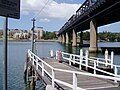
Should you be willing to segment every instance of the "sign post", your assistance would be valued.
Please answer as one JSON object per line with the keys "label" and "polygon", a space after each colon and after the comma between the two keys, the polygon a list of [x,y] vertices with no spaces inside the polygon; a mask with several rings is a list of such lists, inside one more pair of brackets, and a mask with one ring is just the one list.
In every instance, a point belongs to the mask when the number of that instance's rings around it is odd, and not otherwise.
{"label": "sign post", "polygon": [[4,55],[3,53],[4,61],[4,79],[3,86],[3,90],[7,90],[7,61],[8,63],[7,56],[7,50],[8,52],[7,47],[8,46],[7,43],[8,42],[7,37],[8,23],[8,17],[18,19],[20,18],[20,0],[0,0],[0,16],[4,16],[5,18],[4,27],[3,31],[4,29]]}
{"label": "sign post", "polygon": [[4,30],[3,28],[4,32],[4,79],[3,86],[3,90],[7,90],[7,40],[8,42],[7,37],[7,33],[8,21],[8,17],[3,18],[5,19],[4,24]]}

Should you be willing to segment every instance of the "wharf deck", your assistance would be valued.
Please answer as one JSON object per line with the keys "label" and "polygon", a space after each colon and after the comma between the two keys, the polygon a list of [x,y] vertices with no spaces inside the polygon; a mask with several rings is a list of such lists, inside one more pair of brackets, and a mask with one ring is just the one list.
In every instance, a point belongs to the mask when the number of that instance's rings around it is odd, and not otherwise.
{"label": "wharf deck", "polygon": [[[118,84],[116,84],[111,81],[103,79],[93,77],[82,75],[77,75],[77,82],[78,80],[77,86],[84,89],[99,90],[120,90],[120,87],[119,89]],[[58,61],[50,59],[44,59],[44,61],[50,65],[55,68],[66,70],[77,71],[84,72],[86,71],[80,70],[78,68],[71,66],[70,66],[65,63],[59,63]],[[69,73],[55,71],[55,78],[68,83],[71,84],[73,83],[72,76],[73,78],[73,75]],[[59,86],[63,88],[63,90],[72,90],[72,89],[61,84],[57,83]],[[47,66],[44,66],[45,70],[51,74],[52,74],[52,70]]]}

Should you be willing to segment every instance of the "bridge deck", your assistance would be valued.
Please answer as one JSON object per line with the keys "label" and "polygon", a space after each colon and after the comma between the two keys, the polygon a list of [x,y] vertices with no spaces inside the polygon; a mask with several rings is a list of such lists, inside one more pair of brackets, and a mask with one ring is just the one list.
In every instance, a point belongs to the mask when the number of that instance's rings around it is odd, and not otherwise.
{"label": "bridge deck", "polygon": [[[76,76],[78,77],[78,81],[77,79],[78,83],[77,82],[79,88],[80,87],[86,89],[93,89],[91,90],[95,89],[99,89],[101,90],[102,87],[102,89],[105,88],[109,88],[109,89],[110,90],[110,88],[114,87],[114,88],[117,87],[118,87],[118,85],[113,83],[110,81],[106,80],[93,77],[81,75]],[[58,61],[54,60],[49,60],[45,59],[44,61],[48,63],[50,65],[55,68],[57,68],[65,70],[77,71],[86,72],[78,69],[78,68],[71,66],[69,66],[64,63],[59,63]],[[70,74],[68,73],[55,71],[55,78],[68,83],[71,84],[72,84],[72,80],[73,82],[72,78],[72,74]],[[59,87],[60,86],[65,90],[72,90],[71,88],[64,86],[58,83]],[[47,71],[48,71],[51,75],[52,71],[49,67],[45,66],[44,66]],[[116,88],[115,90],[117,90]]]}

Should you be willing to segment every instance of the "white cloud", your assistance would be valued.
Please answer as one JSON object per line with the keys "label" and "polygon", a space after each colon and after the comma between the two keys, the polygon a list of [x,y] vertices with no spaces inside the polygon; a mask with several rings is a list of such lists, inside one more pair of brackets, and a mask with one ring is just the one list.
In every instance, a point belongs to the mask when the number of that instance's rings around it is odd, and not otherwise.
{"label": "white cloud", "polygon": [[[44,9],[39,16],[39,18],[51,18],[55,19],[53,18],[62,19],[67,19],[72,15],[74,14],[72,13],[76,13],[75,12],[80,6],[80,4],[74,4],[62,3],[58,3],[52,0],[50,0],[48,4]],[[35,14],[36,14],[42,9],[40,8],[44,8],[43,7],[47,1],[48,0],[22,0],[21,5],[22,6],[21,9],[21,13],[26,15],[27,14],[31,13],[31,12]]]}
{"label": "white cloud", "polygon": [[40,19],[40,22],[50,22],[50,20],[46,18],[42,19]]}

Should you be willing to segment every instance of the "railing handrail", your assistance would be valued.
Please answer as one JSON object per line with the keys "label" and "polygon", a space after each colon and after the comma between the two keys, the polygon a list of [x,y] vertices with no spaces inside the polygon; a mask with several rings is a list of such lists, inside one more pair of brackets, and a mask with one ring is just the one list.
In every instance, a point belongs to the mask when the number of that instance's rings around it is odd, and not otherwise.
{"label": "railing handrail", "polygon": [[[52,80],[52,85],[54,88],[54,82],[57,82],[67,86],[71,88],[73,88],[73,90],[76,90],[76,88],[80,90],[86,90],[82,88],[81,88],[75,85],[78,85],[73,83],[73,85],[72,85],[68,83],[55,78],[54,74],[55,76],[54,72],[57,71],[61,72],[72,73],[73,75],[73,79],[78,77],[75,76],[76,74],[89,76],[98,78],[107,79],[113,80],[120,81],[120,78],[119,77],[115,77],[102,75],[98,75],[86,72],[75,71],[67,70],[66,70],[55,68],[50,65],[41,59],[36,55],[29,50],[28,49],[28,53],[29,57],[33,59],[33,63],[34,62],[38,63],[36,65],[40,66],[42,68],[42,72],[44,72],[48,74],[50,78],[51,76]],[[41,66],[43,65],[39,65],[41,64],[37,61],[39,60],[44,64],[49,67],[52,71],[52,75],[43,67]],[[76,80],[72,80],[76,83],[78,82]],[[34,59],[32,56],[32,55],[35,57]],[[38,60],[36,60],[37,57]]]}
{"label": "railing handrail", "polygon": [[[101,69],[95,68],[91,66],[87,66],[87,67],[94,69],[97,71],[107,74],[111,75],[115,77],[116,76],[116,77],[120,77],[119,75],[115,75],[115,74],[105,71]],[[79,62],[74,61],[70,60],[71,62],[75,62],[75,63],[79,64]],[[80,65],[86,66],[85,64],[80,63],[82,64]],[[99,74],[94,74],[97,75]],[[66,59],[67,59],[67,58],[66,57]]]}
{"label": "railing handrail", "polygon": [[30,51],[32,50],[28,50],[28,52],[29,52],[39,59],[41,61],[47,66],[51,68],[52,69],[54,68],[47,63],[41,59],[35,54]]}
{"label": "railing handrail", "polygon": [[[101,64],[106,64],[105,62],[106,59],[103,58],[90,57],[88,59],[92,61],[99,62]],[[84,58],[86,57],[84,56],[81,57],[80,55],[72,54],[64,52],[61,53],[64,54],[71,55],[81,58],[79,57]],[[111,66],[120,68],[120,65],[116,65],[114,64]],[[107,59],[108,60],[106,61],[111,61],[111,59]],[[108,62],[107,64],[110,65],[112,65]],[[97,60],[101,60],[102,61],[97,61]],[[104,63],[103,61],[104,59]],[[93,58],[95,59],[92,59]],[[83,59],[83,61],[84,61],[84,60]]]}

